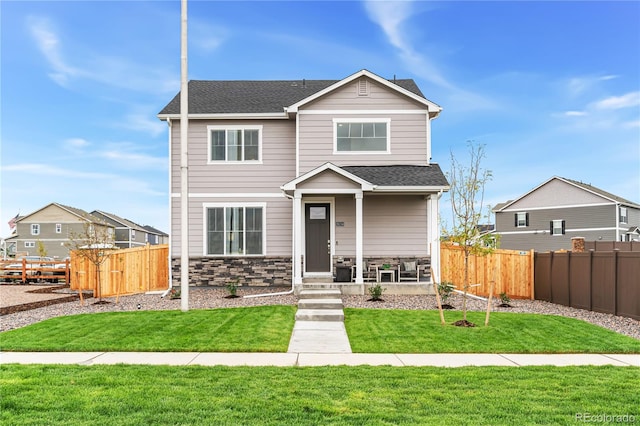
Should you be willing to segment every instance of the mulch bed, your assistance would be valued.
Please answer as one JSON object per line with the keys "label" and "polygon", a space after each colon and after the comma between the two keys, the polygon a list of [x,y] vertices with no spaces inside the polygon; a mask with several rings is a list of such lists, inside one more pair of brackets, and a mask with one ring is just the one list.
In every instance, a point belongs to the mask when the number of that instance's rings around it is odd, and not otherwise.
{"label": "mulch bed", "polygon": [[[46,306],[69,302],[79,300],[79,296],[76,294],[65,297],[22,304],[0,308],[0,316],[14,313],[38,308]],[[56,290],[67,288],[69,287],[65,285],[58,286],[54,286],[32,290],[26,293],[52,293]]]}

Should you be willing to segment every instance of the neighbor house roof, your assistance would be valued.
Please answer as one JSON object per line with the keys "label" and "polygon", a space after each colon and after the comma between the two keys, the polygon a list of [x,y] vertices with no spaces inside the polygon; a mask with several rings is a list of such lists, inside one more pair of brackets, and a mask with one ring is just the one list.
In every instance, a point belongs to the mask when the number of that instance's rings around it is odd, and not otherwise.
{"label": "neighbor house roof", "polygon": [[91,213],[93,214],[97,213],[111,220],[120,224],[127,228],[141,231],[145,231],[144,227],[133,222],[129,220],[118,216],[114,214],[98,210],[96,210]]}
{"label": "neighbor house roof", "polygon": [[523,195],[513,200],[511,200],[505,203],[499,203],[491,210],[494,212],[498,212],[503,210],[532,193],[553,180],[558,180],[592,193],[604,198],[614,203],[622,204],[636,208],[640,208],[640,204],[633,202],[600,189],[589,184],[574,180],[556,176],[554,176]]}
{"label": "neighbor house roof", "polygon": [[[363,70],[342,80],[234,80],[228,81],[206,80],[192,80],[188,83],[189,99],[189,114],[283,114],[288,107],[300,104],[307,99],[321,94],[326,90],[330,90],[332,86],[339,87],[342,82],[348,82],[360,76],[366,76],[382,82],[390,87],[398,86],[399,90],[434,106],[440,108],[426,99],[416,84],[413,79],[401,79],[385,80],[365,70]],[[180,114],[180,92],[159,113],[160,118]]]}

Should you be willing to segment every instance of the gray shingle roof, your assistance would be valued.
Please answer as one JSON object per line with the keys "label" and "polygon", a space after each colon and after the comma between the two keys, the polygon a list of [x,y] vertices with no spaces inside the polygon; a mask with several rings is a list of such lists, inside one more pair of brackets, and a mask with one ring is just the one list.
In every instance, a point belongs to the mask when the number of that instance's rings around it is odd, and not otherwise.
{"label": "gray shingle roof", "polygon": [[[192,80],[189,84],[189,114],[254,113],[282,113],[285,108],[313,95],[338,82],[340,80],[308,80],[242,81],[226,81]],[[180,114],[180,92],[162,109],[159,115]],[[398,79],[393,82],[399,86],[423,98],[425,97],[412,79]]]}
{"label": "gray shingle roof", "polygon": [[378,166],[341,166],[342,169],[375,185],[382,186],[450,186],[438,164],[433,163],[428,166],[400,165]]}

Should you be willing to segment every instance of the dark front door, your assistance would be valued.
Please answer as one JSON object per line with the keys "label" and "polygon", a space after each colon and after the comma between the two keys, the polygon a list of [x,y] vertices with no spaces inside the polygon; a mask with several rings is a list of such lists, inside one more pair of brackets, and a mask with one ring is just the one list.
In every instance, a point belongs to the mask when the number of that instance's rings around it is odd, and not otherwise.
{"label": "dark front door", "polygon": [[306,272],[331,272],[330,251],[331,247],[330,236],[330,204],[322,203],[306,204],[305,211],[305,254]]}

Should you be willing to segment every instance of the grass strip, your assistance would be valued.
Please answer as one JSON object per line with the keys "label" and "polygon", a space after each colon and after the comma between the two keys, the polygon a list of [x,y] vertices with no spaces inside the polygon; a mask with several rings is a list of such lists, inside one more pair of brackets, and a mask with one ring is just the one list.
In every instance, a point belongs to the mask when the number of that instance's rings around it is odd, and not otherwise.
{"label": "grass strip", "polygon": [[206,352],[286,352],[292,332],[296,306],[270,306],[181,311],[148,311],[99,313],[76,315],[54,318],[22,328],[0,333],[0,346],[3,351],[170,351],[187,352],[191,351]]}
{"label": "grass strip", "polygon": [[495,312],[491,314],[489,327],[484,326],[485,313],[469,311],[467,318],[478,326],[470,328],[452,326],[453,322],[462,318],[462,312],[445,312],[447,325],[441,325],[438,311],[354,309],[345,309],[345,325],[353,352],[362,353],[640,353],[640,340],[619,334],[607,329],[576,319],[552,315]]}
{"label": "grass strip", "polygon": [[92,425],[97,424],[122,425],[233,424],[289,425],[320,424],[396,425],[401,424],[448,425],[483,425],[574,424],[584,415],[631,416],[636,423],[640,417],[640,393],[636,392],[640,368],[603,366],[557,367],[468,367],[451,369],[430,367],[317,367],[313,368],[201,367],[105,366],[1,365],[0,373],[0,424]]}

